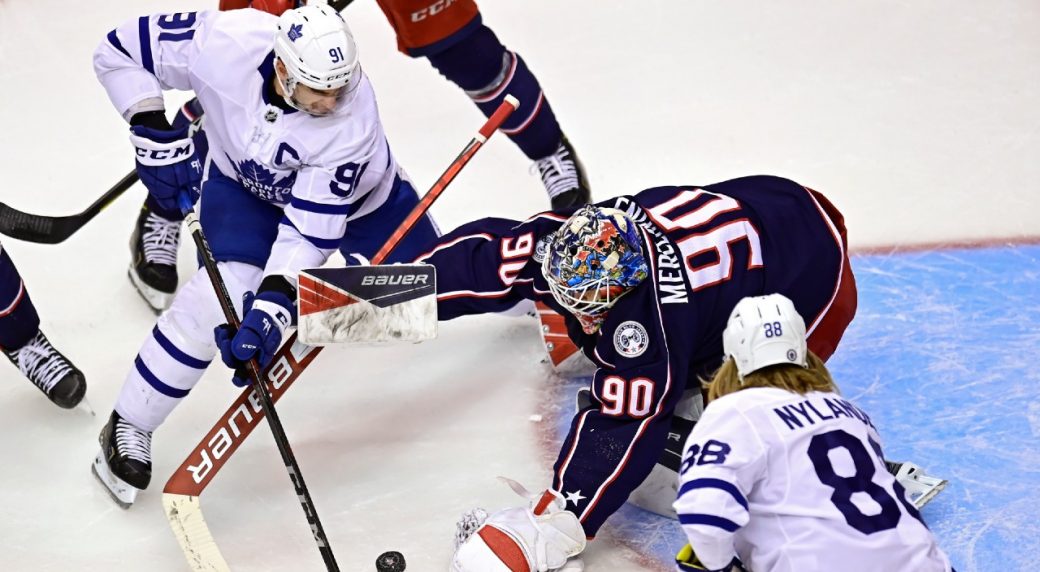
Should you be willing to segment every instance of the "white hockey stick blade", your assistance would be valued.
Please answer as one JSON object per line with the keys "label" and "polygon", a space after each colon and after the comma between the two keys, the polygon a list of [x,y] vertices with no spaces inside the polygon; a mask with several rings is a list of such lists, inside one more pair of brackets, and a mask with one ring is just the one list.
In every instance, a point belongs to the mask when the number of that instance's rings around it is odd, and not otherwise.
{"label": "white hockey stick blade", "polygon": [[230,568],[220,552],[203,516],[198,496],[164,493],[162,500],[166,516],[192,570],[199,572],[230,572]]}
{"label": "white hockey stick blade", "polygon": [[91,471],[106,490],[114,501],[123,509],[127,509],[135,502],[137,494],[141,491],[115,476],[110,470],[104,458],[104,452],[99,452],[92,465]]}
{"label": "white hockey stick blade", "polygon": [[310,346],[337,343],[363,343],[399,341],[416,342],[433,339],[437,333],[436,273],[433,266],[425,264],[359,266],[305,270],[299,274],[299,339]]}

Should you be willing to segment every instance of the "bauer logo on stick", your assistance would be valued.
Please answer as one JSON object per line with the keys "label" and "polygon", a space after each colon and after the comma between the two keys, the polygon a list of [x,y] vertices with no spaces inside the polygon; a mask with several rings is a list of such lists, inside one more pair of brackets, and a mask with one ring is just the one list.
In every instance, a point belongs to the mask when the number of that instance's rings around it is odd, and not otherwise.
{"label": "bauer logo on stick", "polygon": [[299,337],[305,343],[315,345],[343,343],[402,341],[422,341],[434,338],[437,330],[436,283],[434,267],[425,264],[399,265],[363,266],[306,270],[299,275]]}

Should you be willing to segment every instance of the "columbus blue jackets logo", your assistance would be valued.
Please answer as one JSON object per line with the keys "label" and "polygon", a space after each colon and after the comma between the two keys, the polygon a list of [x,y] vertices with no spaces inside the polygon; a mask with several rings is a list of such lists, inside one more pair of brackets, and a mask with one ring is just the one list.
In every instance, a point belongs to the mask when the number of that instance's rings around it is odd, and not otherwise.
{"label": "columbus blue jackets logo", "polygon": [[619,325],[615,331],[613,340],[616,351],[622,356],[632,358],[643,354],[649,346],[649,337],[644,327],[639,323],[635,321],[626,321]]}
{"label": "columbus blue jackets logo", "polygon": [[236,172],[239,182],[249,191],[261,199],[278,204],[283,204],[287,203],[297,175],[297,171],[292,171],[288,174],[280,178],[273,172],[251,158],[237,164],[228,157]]}
{"label": "columbus blue jackets logo", "polygon": [[294,24],[290,26],[290,29],[287,35],[290,41],[294,42],[298,39],[302,37],[302,24]]}

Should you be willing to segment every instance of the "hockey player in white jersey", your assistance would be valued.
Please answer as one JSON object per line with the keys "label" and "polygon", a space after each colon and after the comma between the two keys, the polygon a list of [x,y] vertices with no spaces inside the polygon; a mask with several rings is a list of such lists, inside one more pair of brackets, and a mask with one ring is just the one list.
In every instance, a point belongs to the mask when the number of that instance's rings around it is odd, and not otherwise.
{"label": "hockey player in white jersey", "polygon": [[[255,10],[150,15],[131,20],[108,33],[94,54],[95,72],[117,110],[129,123],[140,176],[154,201],[169,211],[186,206],[189,194],[201,191],[200,218],[210,247],[243,320],[238,332],[218,327],[225,322],[205,271],[197,273],[176,295],[144,342],[129,371],[110,418],[100,435],[101,449],[92,468],[120,505],[128,506],[151,479],[151,435],[196,384],[218,351],[242,362],[254,357],[264,364],[279,345],[285,329],[295,322],[296,275],[300,269],[321,266],[335,249],[372,256],[419,199],[391,152],[379,119],[372,87],[361,69],[354,39],[341,16],[326,5],[290,9],[279,17]],[[207,113],[208,163],[201,166],[185,125],[177,130],[166,123],[163,89],[193,90]],[[397,249],[389,262],[414,258],[438,233],[431,220],[424,217]]]}
{"label": "hockey player in white jersey", "polygon": [[708,386],[709,404],[687,440],[681,469],[678,497],[674,505],[690,543],[676,556],[679,570],[751,570],[755,572],[788,572],[812,570],[942,572],[952,570],[948,559],[895,478],[886,468],[878,432],[864,412],[841,396],[821,360],[806,348],[804,322],[789,299],[778,294],[743,299],[734,309],[722,337],[727,358]]}

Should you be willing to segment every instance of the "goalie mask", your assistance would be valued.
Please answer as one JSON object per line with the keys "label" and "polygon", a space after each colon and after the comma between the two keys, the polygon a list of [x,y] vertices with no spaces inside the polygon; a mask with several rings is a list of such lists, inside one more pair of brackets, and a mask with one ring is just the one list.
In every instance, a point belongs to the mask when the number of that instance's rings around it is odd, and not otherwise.
{"label": "goalie mask", "polygon": [[542,272],[556,301],[578,319],[586,333],[592,334],[600,327],[608,309],[623,295],[642,282],[649,275],[636,225],[620,210],[589,205],[575,212],[553,236],[542,266]]}
{"label": "goalie mask", "polygon": [[286,101],[295,108],[315,116],[331,115],[348,104],[361,79],[361,74],[356,43],[347,25],[340,14],[327,5],[310,5],[284,12],[279,18],[274,46],[275,55],[284,67],[285,73],[279,70],[277,77]]}
{"label": "goalie mask", "polygon": [[791,300],[780,294],[771,294],[766,296],[746,297],[734,307],[723,335],[724,354],[733,358],[741,381],[749,374],[771,365],[786,364],[807,367],[806,327],[803,319],[794,306]]}

